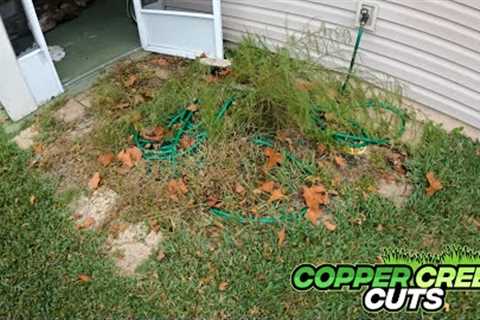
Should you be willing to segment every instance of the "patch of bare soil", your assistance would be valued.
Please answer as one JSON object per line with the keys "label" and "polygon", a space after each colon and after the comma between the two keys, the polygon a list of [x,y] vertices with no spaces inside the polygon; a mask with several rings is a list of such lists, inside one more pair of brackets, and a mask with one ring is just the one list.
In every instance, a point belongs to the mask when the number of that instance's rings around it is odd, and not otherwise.
{"label": "patch of bare soil", "polygon": [[153,230],[148,233],[148,227],[143,223],[134,224],[118,223],[114,226],[116,229],[116,234],[110,236],[106,243],[107,250],[114,259],[117,266],[124,275],[133,275],[138,267],[148,259],[157,249],[162,239],[162,233]]}

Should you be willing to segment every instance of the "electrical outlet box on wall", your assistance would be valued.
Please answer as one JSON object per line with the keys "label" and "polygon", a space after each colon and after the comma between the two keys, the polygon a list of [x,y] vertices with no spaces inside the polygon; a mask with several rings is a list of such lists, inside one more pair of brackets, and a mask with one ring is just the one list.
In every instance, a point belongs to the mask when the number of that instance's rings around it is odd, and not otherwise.
{"label": "electrical outlet box on wall", "polygon": [[367,1],[359,1],[356,17],[356,26],[359,28],[362,15],[361,14],[362,10],[368,10],[369,15],[369,19],[367,23],[364,25],[364,29],[374,32],[376,31],[376,25],[379,12],[379,8],[378,4]]}

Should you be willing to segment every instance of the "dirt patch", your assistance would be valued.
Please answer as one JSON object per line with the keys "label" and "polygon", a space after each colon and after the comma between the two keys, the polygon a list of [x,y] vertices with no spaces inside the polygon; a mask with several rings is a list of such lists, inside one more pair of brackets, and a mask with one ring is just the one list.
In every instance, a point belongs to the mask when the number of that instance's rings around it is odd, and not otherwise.
{"label": "dirt patch", "polygon": [[123,275],[133,275],[138,267],[146,261],[155,251],[162,239],[162,233],[153,231],[148,232],[148,227],[142,223],[132,225],[123,225],[122,230],[117,234],[109,238],[106,243],[108,250],[114,259],[116,264]]}
{"label": "dirt patch", "polygon": [[79,102],[75,99],[70,99],[64,106],[55,112],[54,116],[57,121],[61,121],[67,123],[72,123],[76,121],[82,120],[85,116],[86,113],[85,106]]}
{"label": "dirt patch", "polygon": [[403,180],[397,181],[399,180],[394,180],[380,179],[377,186],[377,190],[380,195],[388,199],[394,203],[396,207],[403,207],[405,203],[413,191],[413,186],[407,182]]}
{"label": "dirt patch", "polygon": [[35,142],[35,139],[39,136],[39,132],[37,128],[33,126],[32,126],[20,132],[13,140],[21,149],[26,150],[34,146]]}
{"label": "dirt patch", "polygon": [[101,188],[93,193],[91,198],[83,197],[78,201],[74,216],[76,220],[76,224],[79,229],[97,229],[103,226],[108,220],[112,212],[115,208],[118,202],[119,196],[117,193],[107,188]]}

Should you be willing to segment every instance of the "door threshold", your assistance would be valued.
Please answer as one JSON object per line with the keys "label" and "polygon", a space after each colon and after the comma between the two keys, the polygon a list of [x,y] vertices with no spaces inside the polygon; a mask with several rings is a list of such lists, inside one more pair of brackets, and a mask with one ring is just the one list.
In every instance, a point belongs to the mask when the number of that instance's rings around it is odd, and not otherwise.
{"label": "door threshold", "polygon": [[140,47],[131,50],[114,58],[75,78],[64,82],[62,82],[64,89],[70,93],[78,93],[86,89],[91,86],[101,72],[107,69],[120,60],[130,57],[130,56],[141,57],[148,55],[149,53],[145,51]]}

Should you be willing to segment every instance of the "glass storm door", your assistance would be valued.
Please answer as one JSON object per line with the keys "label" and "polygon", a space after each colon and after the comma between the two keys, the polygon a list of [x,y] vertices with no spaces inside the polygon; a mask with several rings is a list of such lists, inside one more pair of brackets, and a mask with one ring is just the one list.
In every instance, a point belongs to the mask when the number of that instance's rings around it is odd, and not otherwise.
{"label": "glass storm door", "polygon": [[[39,106],[47,102],[64,91],[49,53],[35,10],[32,0],[16,0],[11,2],[11,9],[6,11],[2,17],[3,22],[0,28],[0,48],[2,52],[0,60],[6,71],[2,70],[0,74],[1,81],[0,90],[0,100],[12,120],[18,120],[32,112]],[[20,17],[15,28],[22,31],[8,33],[10,19],[9,14]]]}
{"label": "glass storm door", "polygon": [[204,54],[213,58],[223,58],[223,41],[220,0],[134,0],[135,10],[142,47],[148,51],[185,57],[188,58],[194,58]]}

